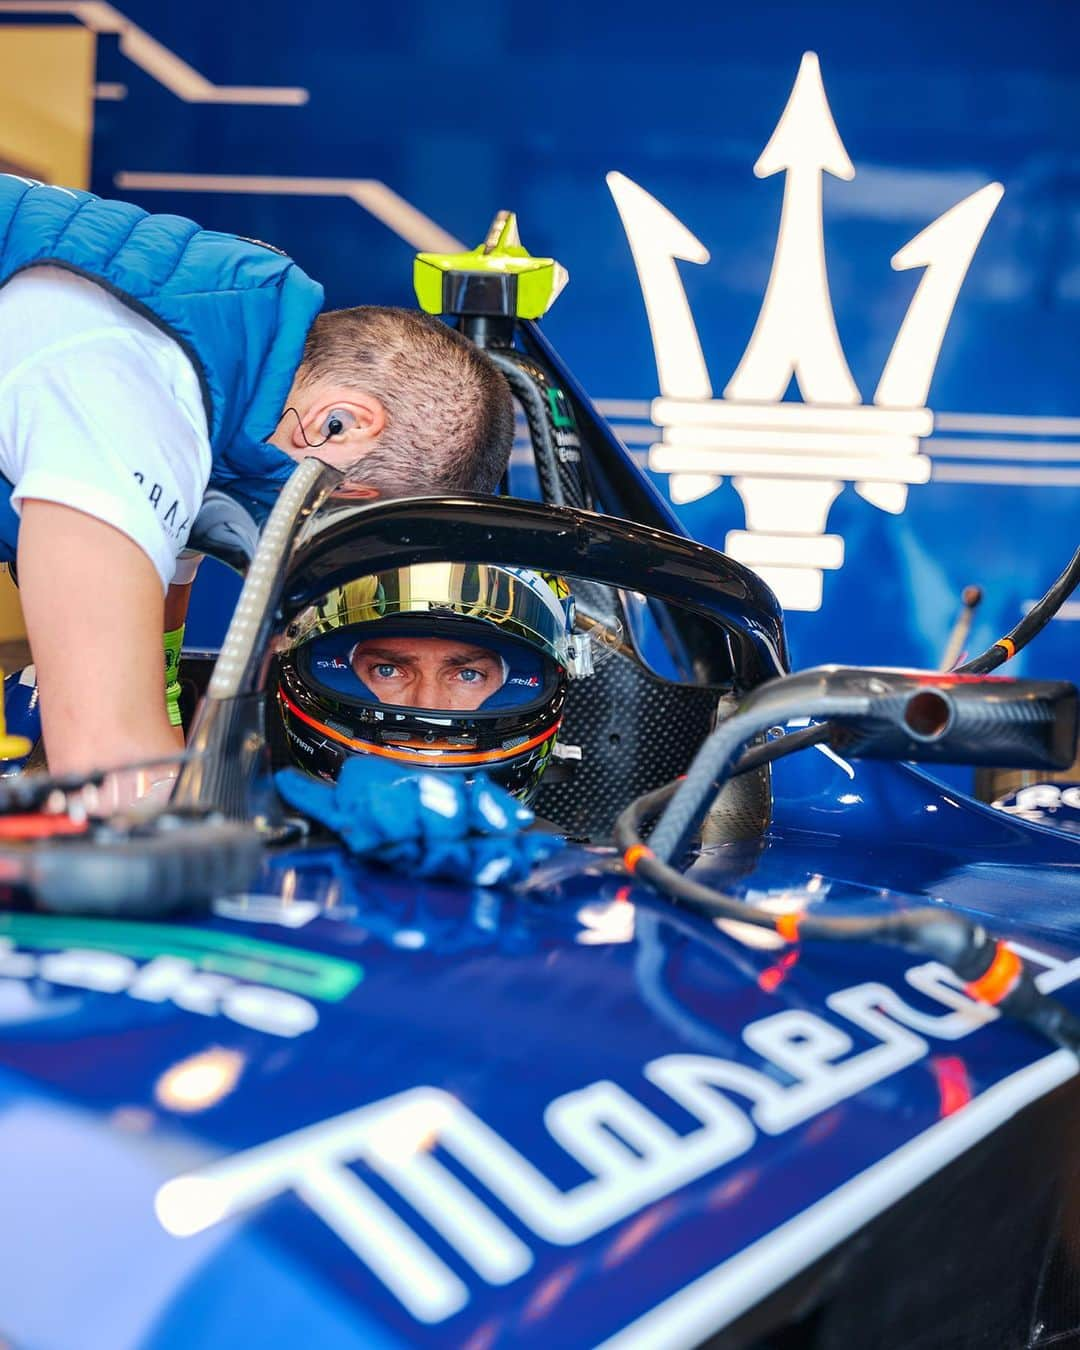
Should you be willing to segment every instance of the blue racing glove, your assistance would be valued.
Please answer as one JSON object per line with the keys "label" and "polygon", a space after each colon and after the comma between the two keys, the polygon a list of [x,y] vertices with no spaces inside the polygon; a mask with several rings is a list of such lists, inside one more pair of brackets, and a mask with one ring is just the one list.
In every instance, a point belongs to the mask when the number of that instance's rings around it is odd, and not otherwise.
{"label": "blue racing glove", "polygon": [[535,866],[564,846],[559,837],[526,832],[535,815],[482,773],[468,781],[458,775],[416,770],[362,755],[347,759],[335,784],[323,782],[294,769],[281,770],[274,776],[278,790],[288,804],[339,834],[351,853],[418,877],[447,879],[485,886],[524,880]]}

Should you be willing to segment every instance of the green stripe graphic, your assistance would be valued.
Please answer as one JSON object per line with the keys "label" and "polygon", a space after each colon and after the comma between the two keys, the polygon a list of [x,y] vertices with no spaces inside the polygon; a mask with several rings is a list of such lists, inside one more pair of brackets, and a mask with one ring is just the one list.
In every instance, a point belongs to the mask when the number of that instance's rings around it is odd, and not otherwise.
{"label": "green stripe graphic", "polygon": [[102,918],[70,918],[62,916],[0,914],[0,938],[9,938],[20,947],[55,950],[73,947],[106,950],[146,961],[165,954],[186,959],[198,968],[281,989],[325,1002],[340,1002],[362,981],[364,969],[356,962],[258,939],[220,932]]}

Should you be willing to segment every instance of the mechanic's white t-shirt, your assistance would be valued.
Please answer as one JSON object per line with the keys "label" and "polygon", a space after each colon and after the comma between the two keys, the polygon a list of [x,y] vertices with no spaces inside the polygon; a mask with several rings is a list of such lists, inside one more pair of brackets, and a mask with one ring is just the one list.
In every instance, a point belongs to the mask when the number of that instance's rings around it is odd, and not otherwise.
{"label": "mechanic's white t-shirt", "polygon": [[58,267],[38,266],[16,276],[0,290],[0,472],[14,485],[12,504],[17,513],[26,497],[72,506],[115,527],[133,540],[151,558],[166,588],[208,485],[212,458],[202,397],[195,370],[178,343],[97,284]]}

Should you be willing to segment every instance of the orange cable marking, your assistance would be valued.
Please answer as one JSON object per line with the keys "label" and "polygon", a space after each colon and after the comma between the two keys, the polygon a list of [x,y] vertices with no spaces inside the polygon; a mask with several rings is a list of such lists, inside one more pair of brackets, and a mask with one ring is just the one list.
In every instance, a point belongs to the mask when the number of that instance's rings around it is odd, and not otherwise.
{"label": "orange cable marking", "polygon": [[965,986],[967,993],[975,999],[993,1005],[998,1004],[1012,992],[1020,977],[1022,970],[1022,962],[1016,954],[999,941],[993,961],[983,976]]}
{"label": "orange cable marking", "polygon": [[790,913],[779,916],[775,924],[777,933],[787,941],[793,943],[799,940],[798,932],[801,919],[800,914]]}
{"label": "orange cable marking", "polygon": [[1008,638],[1003,638],[998,640],[994,645],[1003,648],[1007,654],[1007,659],[1011,659],[1015,655],[1016,651],[1015,643]]}
{"label": "orange cable marking", "polygon": [[633,874],[642,858],[655,856],[652,850],[645,844],[635,844],[626,850],[623,856],[623,862],[627,871]]}

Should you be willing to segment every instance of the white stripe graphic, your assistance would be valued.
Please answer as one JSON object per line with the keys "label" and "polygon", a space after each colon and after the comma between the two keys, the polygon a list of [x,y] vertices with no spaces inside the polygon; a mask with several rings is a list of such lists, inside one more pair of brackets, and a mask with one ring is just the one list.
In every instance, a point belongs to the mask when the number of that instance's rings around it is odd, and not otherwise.
{"label": "white stripe graphic", "polygon": [[932,465],[926,456],[894,454],[890,455],[836,453],[832,455],[794,450],[790,454],[762,451],[710,450],[658,442],[650,448],[649,465],[654,471],[666,473],[688,472],[751,476],[755,478],[776,477],[800,481],[813,479],[840,480],[850,479],[862,482],[901,482],[915,484],[927,482]]}
{"label": "white stripe graphic", "polygon": [[925,443],[927,451],[937,458],[1008,459],[1023,461],[1071,461],[1080,463],[1080,441],[1069,441],[969,440],[945,437],[933,437]]}
{"label": "white stripe graphic", "polygon": [[817,404],[758,404],[719,400],[700,401],[659,398],[652,404],[651,419],[658,425],[682,428],[771,428],[785,431],[796,421],[800,431],[840,433],[899,433],[908,437],[929,435],[933,425],[933,416],[929,409],[894,409],[869,406],[840,407]]}
{"label": "white stripe graphic", "polygon": [[[964,483],[995,486],[1022,486],[1039,488],[1072,487],[1080,486],[1080,467],[1057,469],[1019,463],[1014,465],[974,464],[941,462],[949,456],[935,454],[936,442],[932,439],[924,443],[928,452],[934,459],[930,475],[931,481]],[[647,452],[638,447],[655,444],[655,433],[648,427],[639,428],[617,425],[611,428],[628,449],[631,460],[645,468],[648,462]],[[513,464],[525,467],[532,466],[533,456],[528,441],[522,440],[514,449]],[[1074,460],[1080,465],[1080,445],[1074,453]],[[651,467],[663,472],[655,462]]]}
{"label": "white stripe graphic", "polygon": [[615,399],[600,399],[595,401],[597,409],[606,417],[621,417],[640,418],[644,420],[649,420],[651,413],[651,403],[647,400]]}
{"label": "white stripe graphic", "polygon": [[935,418],[936,426],[943,431],[1009,434],[1044,436],[1071,435],[1080,436],[1080,418],[1064,417],[1023,416],[967,413],[936,413]]}
{"label": "white stripe graphic", "polygon": [[799,1215],[676,1294],[603,1343],[599,1350],[652,1350],[661,1344],[667,1350],[695,1346],[756,1304],[1032,1102],[1074,1076],[1080,1067],[1073,1053],[1061,1049],[998,1083],[954,1115],[948,1116]]}
{"label": "white stripe graphic", "polygon": [[[954,413],[938,412],[934,414],[934,427],[941,432],[954,432],[1047,437],[1062,436],[1080,436],[1080,417],[1021,416],[960,412]],[[617,398],[602,398],[595,400],[596,406],[603,415],[610,418],[636,418],[646,422],[651,420],[652,403],[648,400]]]}
{"label": "white stripe graphic", "polygon": [[950,464],[937,462],[933,465],[932,480],[962,483],[974,483],[1003,486],[1072,487],[1080,486],[1080,467],[1073,469],[1062,468],[1058,469],[1024,465],[1008,466]]}

